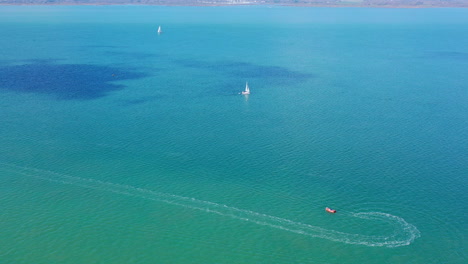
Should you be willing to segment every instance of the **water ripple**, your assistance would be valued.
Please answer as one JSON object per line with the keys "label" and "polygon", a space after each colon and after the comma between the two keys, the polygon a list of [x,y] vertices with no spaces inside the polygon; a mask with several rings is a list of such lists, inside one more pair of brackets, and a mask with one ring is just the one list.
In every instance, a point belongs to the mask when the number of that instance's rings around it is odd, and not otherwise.
{"label": "water ripple", "polygon": [[0,169],[6,171],[20,175],[31,177],[53,182],[126,195],[180,206],[236,219],[311,237],[325,239],[337,242],[375,247],[396,247],[409,245],[421,234],[414,225],[407,223],[404,219],[394,215],[380,212],[344,212],[350,217],[361,219],[384,222],[390,224],[393,228],[393,233],[387,236],[373,236],[358,234],[347,233],[323,228],[261,213],[242,209],[213,202],[200,200],[194,198],[159,192],[132,186],[67,175],[58,173],[51,171],[19,166],[5,163],[1,163]]}

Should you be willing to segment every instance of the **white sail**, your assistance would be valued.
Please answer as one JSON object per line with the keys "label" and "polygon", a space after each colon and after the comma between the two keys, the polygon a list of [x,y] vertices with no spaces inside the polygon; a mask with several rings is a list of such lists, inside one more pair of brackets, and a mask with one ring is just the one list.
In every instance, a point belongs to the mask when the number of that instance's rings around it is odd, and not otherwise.
{"label": "white sail", "polygon": [[248,85],[248,82],[246,82],[246,86],[244,91],[242,91],[243,96],[244,95],[246,95],[250,94],[250,89]]}
{"label": "white sail", "polygon": [[159,33],[163,33],[162,32],[161,26],[159,26],[157,31],[159,35]]}

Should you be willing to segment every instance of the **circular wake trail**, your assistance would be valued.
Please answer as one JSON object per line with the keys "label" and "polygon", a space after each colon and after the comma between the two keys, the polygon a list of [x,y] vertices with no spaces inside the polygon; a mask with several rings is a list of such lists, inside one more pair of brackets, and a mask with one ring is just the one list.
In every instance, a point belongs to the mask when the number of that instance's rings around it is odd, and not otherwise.
{"label": "circular wake trail", "polygon": [[351,217],[370,220],[383,221],[391,224],[394,228],[393,234],[386,236],[371,236],[347,233],[331,230],[278,217],[216,203],[192,198],[149,190],[132,186],[61,174],[55,172],[0,163],[3,167],[2,170],[26,176],[53,182],[109,192],[172,204],[245,221],[298,234],[349,244],[355,244],[376,247],[396,247],[409,245],[413,241],[420,236],[420,233],[414,225],[408,223],[400,217],[385,213],[375,212],[349,213]]}

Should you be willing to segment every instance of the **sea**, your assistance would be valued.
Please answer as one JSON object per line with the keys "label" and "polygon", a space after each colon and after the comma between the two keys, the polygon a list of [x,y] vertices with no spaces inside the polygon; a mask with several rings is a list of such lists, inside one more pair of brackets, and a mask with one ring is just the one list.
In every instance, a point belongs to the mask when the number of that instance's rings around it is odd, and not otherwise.
{"label": "sea", "polygon": [[[0,6],[0,264],[157,263],[218,263],[222,264],[275,263],[349,264],[362,263],[462,264],[468,262],[468,9],[443,8],[431,9],[329,8],[262,6],[187,7],[122,5],[118,6]],[[251,95],[241,95],[248,81]],[[335,214],[325,212],[326,207],[338,210]]]}

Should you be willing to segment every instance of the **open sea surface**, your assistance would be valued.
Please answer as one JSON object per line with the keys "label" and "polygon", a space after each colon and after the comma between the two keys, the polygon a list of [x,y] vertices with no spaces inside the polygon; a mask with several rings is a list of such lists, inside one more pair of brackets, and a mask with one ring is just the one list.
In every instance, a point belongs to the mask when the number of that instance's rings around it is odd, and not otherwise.
{"label": "open sea surface", "polygon": [[[468,9],[392,9],[279,7],[263,6],[207,7],[119,6],[0,6],[0,264],[143,263],[308,263],[325,264],[371,263],[458,264],[467,263],[468,139]],[[249,96],[240,95],[247,81],[252,91]],[[334,215],[324,212],[327,205],[339,211]],[[155,32],[160,24],[164,33]]]}

